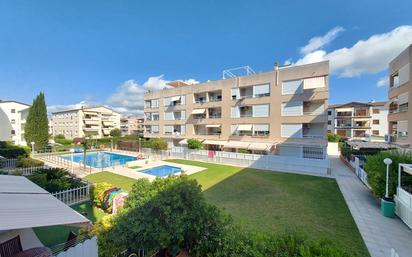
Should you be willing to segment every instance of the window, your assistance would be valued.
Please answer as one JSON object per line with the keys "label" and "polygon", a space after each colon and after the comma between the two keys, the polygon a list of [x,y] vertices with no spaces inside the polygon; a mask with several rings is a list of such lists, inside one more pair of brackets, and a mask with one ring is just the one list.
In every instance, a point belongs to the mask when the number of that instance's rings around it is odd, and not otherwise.
{"label": "window", "polygon": [[15,113],[17,111],[15,109],[11,109],[11,113]]}
{"label": "window", "polygon": [[267,124],[256,124],[254,125],[253,126],[253,136],[261,136],[259,137],[265,136],[269,136],[269,125]]}
{"label": "window", "polygon": [[303,80],[291,80],[287,81],[283,81],[282,84],[282,95],[297,94],[301,94],[303,91]]}
{"label": "window", "polygon": [[239,118],[240,116],[240,111],[239,107],[231,107],[231,117],[234,118]]}
{"label": "window", "polygon": [[396,74],[392,75],[390,79],[390,87],[397,87],[399,84],[399,76],[397,72]]}
{"label": "window", "polygon": [[302,124],[282,124],[281,127],[281,137],[294,138],[302,138]]}
{"label": "window", "polygon": [[15,124],[15,119],[11,119],[11,124]]}
{"label": "window", "polygon": [[377,136],[379,136],[379,130],[372,130],[372,135]]}
{"label": "window", "polygon": [[282,111],[282,116],[299,116],[303,115],[303,102],[299,101],[289,101],[291,102],[282,103],[281,107]]}
{"label": "window", "polygon": [[263,105],[253,105],[252,114],[253,112],[253,117],[269,117],[269,105],[267,104]]}
{"label": "window", "polygon": [[328,110],[328,114],[329,116],[332,115],[332,111],[330,110]]}
{"label": "window", "polygon": [[174,120],[174,113],[172,112],[165,112],[164,115],[164,120]]}
{"label": "window", "polygon": [[332,121],[330,120],[328,120],[328,125],[331,125],[332,123]]}
{"label": "window", "polygon": [[373,120],[373,124],[375,125],[379,125],[380,123],[380,121],[378,120]]}
{"label": "window", "polygon": [[270,85],[269,83],[267,84],[255,85],[253,88],[253,96],[255,97],[259,97],[270,96]]}
{"label": "window", "polygon": [[235,100],[239,98],[240,94],[240,89],[238,88],[232,88],[231,91],[232,100]]}
{"label": "window", "polygon": [[11,135],[15,135],[15,133],[16,135],[15,130],[11,130]]}
{"label": "window", "polygon": [[380,113],[380,109],[373,109],[373,114],[379,114]]}

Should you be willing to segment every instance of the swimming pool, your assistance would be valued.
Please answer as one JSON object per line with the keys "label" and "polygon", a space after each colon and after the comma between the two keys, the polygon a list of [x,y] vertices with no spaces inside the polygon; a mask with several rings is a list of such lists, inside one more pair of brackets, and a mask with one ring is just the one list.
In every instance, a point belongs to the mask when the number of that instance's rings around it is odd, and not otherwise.
{"label": "swimming pool", "polygon": [[171,174],[175,174],[181,172],[181,168],[176,167],[167,165],[161,165],[163,166],[159,166],[144,170],[138,171],[146,174],[153,175],[159,177],[165,177]]}
{"label": "swimming pool", "polygon": [[[137,160],[137,158],[132,156],[125,155],[107,152],[89,152],[91,153],[86,153],[86,159],[85,161],[86,165],[90,166],[94,168],[104,168],[119,165],[123,165],[128,162],[131,161]],[[83,163],[84,161],[84,155],[82,154],[74,154],[73,157],[73,161],[77,163]],[[66,155],[61,157],[65,158],[63,159],[71,160],[71,155]]]}

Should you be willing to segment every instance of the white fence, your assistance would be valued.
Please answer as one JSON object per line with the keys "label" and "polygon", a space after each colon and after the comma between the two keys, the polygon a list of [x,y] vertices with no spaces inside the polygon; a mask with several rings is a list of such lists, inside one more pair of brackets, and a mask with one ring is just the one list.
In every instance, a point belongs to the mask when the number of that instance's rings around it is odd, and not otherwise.
{"label": "white fence", "polygon": [[42,169],[48,169],[53,168],[46,165],[42,165],[44,166],[39,166],[23,168],[17,168],[9,169],[6,171],[10,174],[14,174],[18,175],[27,176],[31,175],[36,171]]}
{"label": "white fence", "polygon": [[92,237],[92,238],[85,240],[82,242],[78,243],[67,249],[67,248],[66,244],[64,248],[68,250],[58,252],[53,254],[53,256],[58,257],[98,257],[98,248],[97,241],[96,237]]}
{"label": "white fence", "polygon": [[219,151],[197,150],[191,150],[181,147],[175,147],[170,150],[166,151],[155,152],[150,149],[142,149],[143,152],[153,158],[165,159],[176,158],[197,161],[210,162],[240,166],[261,169],[285,172],[314,174],[321,175],[325,175],[329,174],[329,159],[310,159],[287,156],[269,155],[248,154]]}
{"label": "white fence", "polygon": [[67,205],[71,206],[72,205],[84,202],[90,200],[90,184],[86,184],[86,185],[79,187],[66,190],[54,193],[52,193],[52,195]]}
{"label": "white fence", "polygon": [[396,212],[397,216],[401,218],[404,223],[410,228],[412,229],[412,195],[403,189],[399,187],[397,187],[397,192],[395,196],[396,208]]}
{"label": "white fence", "polygon": [[360,159],[357,157],[353,157],[355,158],[348,163],[354,168],[355,173],[357,176],[362,182],[362,183],[370,189],[372,189],[371,188],[368,182],[368,177],[366,171],[362,168],[360,164]]}
{"label": "white fence", "polygon": [[17,159],[0,159],[0,168],[4,168],[6,169],[11,168],[15,168],[17,165]]}

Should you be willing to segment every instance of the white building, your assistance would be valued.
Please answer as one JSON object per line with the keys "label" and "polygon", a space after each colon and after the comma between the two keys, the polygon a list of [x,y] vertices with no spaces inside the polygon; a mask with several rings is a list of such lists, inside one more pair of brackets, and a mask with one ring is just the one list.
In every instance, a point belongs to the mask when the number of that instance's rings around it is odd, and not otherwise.
{"label": "white building", "polygon": [[52,121],[53,135],[64,135],[67,139],[79,138],[87,136],[94,138],[100,138],[110,136],[110,131],[116,128],[120,129],[120,119],[121,115],[109,108],[102,106],[97,106],[95,107],[84,107],[77,109],[68,110],[52,113]]}
{"label": "white building", "polygon": [[350,139],[372,141],[384,141],[386,136],[388,135],[388,117],[389,107],[387,102],[369,102],[365,103],[361,102],[352,102],[344,104],[338,104],[329,106],[328,111],[328,131],[339,135],[344,138]]}
{"label": "white building", "polygon": [[13,100],[7,101],[0,101],[0,141],[10,141],[15,144],[22,145],[27,145],[25,141],[24,134],[24,128],[30,105],[19,102]]}

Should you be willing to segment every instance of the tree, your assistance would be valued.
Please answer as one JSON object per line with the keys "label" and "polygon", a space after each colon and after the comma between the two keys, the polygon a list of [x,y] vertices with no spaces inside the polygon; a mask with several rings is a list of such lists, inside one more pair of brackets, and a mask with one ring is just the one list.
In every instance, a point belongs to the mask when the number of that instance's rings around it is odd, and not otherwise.
{"label": "tree", "polygon": [[150,140],[150,145],[152,149],[157,150],[166,150],[168,149],[168,145],[166,141],[163,139],[159,138],[155,138]]}
{"label": "tree", "polygon": [[116,128],[114,130],[113,128],[110,132],[110,136],[115,137],[121,137],[122,133],[120,129]]}
{"label": "tree", "polygon": [[28,144],[35,142],[35,147],[39,148],[46,147],[48,144],[49,135],[48,134],[48,124],[47,111],[44,94],[41,92],[34,100],[32,105],[29,109],[29,111],[24,130],[25,130],[25,139]]}
{"label": "tree", "polygon": [[195,150],[203,149],[203,145],[201,141],[197,139],[189,139],[188,141],[187,139],[188,148],[191,149],[197,149]]}

